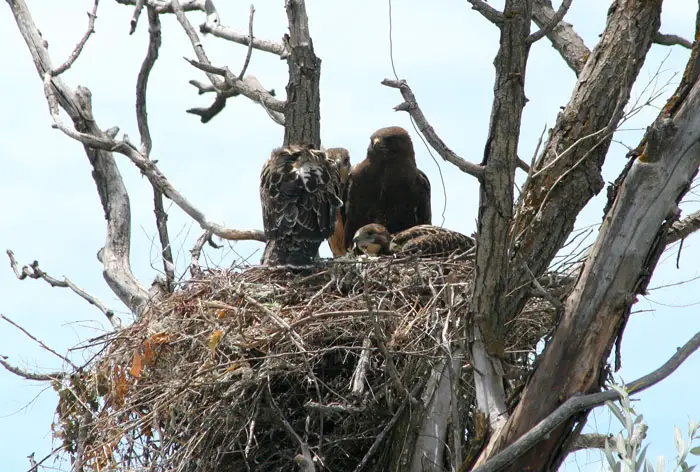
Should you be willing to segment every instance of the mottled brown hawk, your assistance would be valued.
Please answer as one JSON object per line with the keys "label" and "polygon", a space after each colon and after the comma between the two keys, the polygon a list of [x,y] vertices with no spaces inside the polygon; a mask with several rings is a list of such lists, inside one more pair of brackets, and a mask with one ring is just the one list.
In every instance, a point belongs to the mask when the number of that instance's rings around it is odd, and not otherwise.
{"label": "mottled brown hawk", "polygon": [[337,211],[342,205],[339,170],[323,151],[315,149],[307,145],[292,145],[284,148],[275,149],[263,167],[261,174],[260,193],[263,215],[263,223],[267,241],[261,263],[269,265],[305,266],[311,264],[317,256],[320,244],[333,233]]}
{"label": "mottled brown hawk", "polygon": [[400,232],[392,236],[386,228],[379,224],[370,224],[362,227],[354,235],[353,241],[356,251],[373,256],[396,254],[408,255],[413,254],[424,256],[445,256],[457,252],[465,252],[474,247],[475,243],[473,239],[458,232],[430,225],[419,225]]}
{"label": "mottled brown hawk", "polygon": [[[331,148],[326,150],[326,154],[338,169],[340,177],[340,181],[341,195],[345,195],[347,191],[347,185],[351,167],[350,156],[348,150],[344,148]],[[344,242],[344,225],[343,220],[344,210],[341,206],[337,211],[334,231],[328,240],[328,244],[334,257],[346,255],[346,248]]]}
{"label": "mottled brown hawk", "polygon": [[366,159],[354,167],[350,173],[348,187],[343,209],[345,216],[344,242],[347,248],[352,247],[352,240],[357,230],[366,224],[377,223],[383,225],[392,235],[416,225],[431,223],[431,205],[430,184],[426,175],[417,168],[413,146],[410,136],[402,127],[388,127],[376,131],[371,137]]}

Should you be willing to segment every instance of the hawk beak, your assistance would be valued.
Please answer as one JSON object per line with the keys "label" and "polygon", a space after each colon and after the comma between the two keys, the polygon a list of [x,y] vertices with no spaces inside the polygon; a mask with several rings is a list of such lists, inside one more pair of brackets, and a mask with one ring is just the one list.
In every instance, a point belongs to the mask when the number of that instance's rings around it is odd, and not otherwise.
{"label": "hawk beak", "polygon": [[371,242],[371,238],[368,238],[367,235],[357,232],[359,233],[356,233],[353,239],[353,243],[356,245],[359,245],[359,243],[366,242]]}

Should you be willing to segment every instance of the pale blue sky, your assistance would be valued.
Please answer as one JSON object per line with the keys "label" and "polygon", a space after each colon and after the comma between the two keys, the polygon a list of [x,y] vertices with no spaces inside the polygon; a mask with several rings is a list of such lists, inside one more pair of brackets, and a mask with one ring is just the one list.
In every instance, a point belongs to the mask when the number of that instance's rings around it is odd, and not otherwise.
{"label": "pale blue sky", "polygon": [[[43,269],[57,277],[66,276],[129,318],[103,281],[95,254],[104,242],[104,218],[82,147],[52,128],[41,84],[7,5],[0,6],[0,40],[4,73],[0,75],[0,141],[0,198],[3,221],[0,231],[0,250],[13,249],[21,264],[39,260]],[[154,145],[152,155],[172,183],[211,219],[235,228],[262,227],[258,193],[259,170],[272,149],[281,143],[283,130],[269,119],[263,109],[243,98],[232,99],[224,111],[206,126],[184,109],[210,104],[211,96],[200,97],[187,81],[204,77],[181,58],[194,56],[189,43],[173,16],[163,17],[163,47],[151,78],[148,105]],[[475,163],[481,161],[493,90],[493,63],[499,31],[461,0],[394,0],[393,32],[394,58],[398,75],[408,80],[429,120],[448,145],[459,154]],[[402,101],[398,91],[379,85],[382,79],[393,76],[389,56],[388,3],[376,0],[348,2],[306,0],[316,52],[322,59],[322,139],[325,147],[347,146],[355,163],[363,158],[370,133],[383,126],[401,125],[413,135],[418,163],[432,181],[434,224],[441,224],[445,201],[438,168],[405,115],[391,109]],[[128,35],[131,10],[112,1],[102,1],[95,32],[77,63],[64,76],[70,86],[84,85],[91,88],[96,119],[103,129],[116,125],[138,142],[134,108],[135,79],[147,46],[145,21],[133,36]],[[53,289],[39,281],[18,281],[6,263],[0,271],[0,310],[63,354],[80,341],[100,333],[110,327],[101,314],[65,289]],[[632,316],[624,337],[622,377],[630,381],[659,366],[699,328],[700,283],[696,282],[654,291],[634,308],[649,311]],[[28,467],[26,456],[32,452],[42,458],[51,448],[50,426],[56,399],[52,392],[0,370],[0,471],[22,471]],[[526,104],[519,153],[529,161],[544,124],[553,125],[558,109],[567,103],[575,77],[545,38],[532,48],[526,80]],[[700,356],[695,356],[665,382],[640,395],[638,409],[650,423],[650,456],[674,457],[673,424],[686,428],[688,416],[700,419],[698,399]],[[137,277],[148,286],[160,268],[150,185],[123,156],[116,156],[131,196],[133,223],[132,266]],[[27,0],[56,64],[63,62],[83,33],[92,0]],[[447,196],[443,225],[469,234],[475,229],[478,189],[475,180],[440,160]],[[12,327],[0,323],[0,353],[16,364],[39,372],[61,368],[61,363]],[[661,84],[685,66],[688,50],[653,46],[633,93],[637,96],[661,66]],[[567,18],[591,48],[604,26],[607,0],[577,0]],[[652,281],[652,287],[697,277],[698,235],[685,242],[680,271],[675,269],[675,252],[669,254]],[[178,209],[170,208],[170,231],[180,274],[188,264],[189,250],[201,230]],[[254,50],[248,71],[283,98],[288,67],[275,56]],[[697,3],[692,0],[665,0],[662,31],[692,38]],[[267,0],[256,5],[255,36],[277,40],[287,30],[283,2]],[[247,48],[207,36],[202,40],[212,62],[239,71]],[[262,244],[241,241],[222,251],[207,250],[211,264],[229,263],[239,256],[257,262]],[[246,32],[249,2],[217,2],[223,24]],[[648,107],[631,120],[615,138],[633,147],[658,111]],[[625,161],[623,145],[613,143],[604,170],[606,181],[614,180]],[[600,223],[604,192],[582,213],[578,227]],[[599,453],[583,453],[565,469],[601,470]],[[600,411],[586,429],[608,432],[610,416]],[[203,14],[189,15],[195,26],[203,21]],[[699,206],[683,205],[687,213]]]}

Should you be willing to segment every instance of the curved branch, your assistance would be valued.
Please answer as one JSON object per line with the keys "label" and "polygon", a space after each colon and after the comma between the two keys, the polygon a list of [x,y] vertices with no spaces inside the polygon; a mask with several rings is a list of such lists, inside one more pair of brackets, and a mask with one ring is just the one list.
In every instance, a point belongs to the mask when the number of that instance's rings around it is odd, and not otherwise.
{"label": "curved branch", "polygon": [[[614,390],[610,390],[603,392],[571,397],[543,420],[501,452],[490,459],[483,465],[472,472],[494,472],[499,471],[516,460],[565,421],[577,414],[603,404],[608,401],[613,401],[620,398],[620,394]],[[628,385],[627,389],[630,394],[642,391],[656,384],[666,378],[672,373],[692,354],[700,347],[700,332],[698,332],[665,363],[661,367]]]}
{"label": "curved branch", "polygon": [[54,287],[69,288],[75,293],[88,302],[99,309],[107,318],[115,330],[121,328],[121,321],[115,315],[113,310],[107,308],[102,301],[96,297],[89,294],[65,276],[63,280],[55,279],[39,268],[39,264],[36,260],[29,266],[24,266],[20,269],[19,265],[15,259],[13,251],[8,249],[6,252],[10,260],[10,264],[16,276],[19,280],[23,280],[28,277],[34,279],[42,279],[47,282],[50,286]]}
{"label": "curved branch", "polygon": [[[93,175],[107,221],[107,236],[103,254],[104,277],[110,287],[132,312],[138,316],[145,308],[148,298],[148,292],[137,280],[131,271],[129,260],[130,246],[130,205],[128,195],[122,179],[112,155],[109,151],[93,149],[86,146],[85,151],[93,168]],[[58,117],[58,106],[62,107],[70,117],[78,131],[98,136],[105,135],[98,127],[92,115],[88,90],[80,87],[75,93],[58,77],[52,77],[53,66],[46,44],[34,22],[24,0],[13,0],[9,5],[19,29],[29,49],[40,77],[44,80],[46,95],[52,117]]]}
{"label": "curved branch", "polygon": [[459,156],[451,150],[437,134],[428,121],[417,103],[415,96],[405,80],[400,80],[384,79],[381,83],[386,86],[399,89],[405,101],[394,108],[397,111],[407,111],[416,123],[419,130],[430,144],[444,160],[451,163],[464,172],[477,178],[482,178],[484,170],[482,166],[471,163]]}
{"label": "curved branch", "polygon": [[672,34],[665,34],[657,32],[652,41],[657,44],[662,45],[670,46],[679,45],[687,49],[691,49],[693,44],[692,42],[680,36]]}
{"label": "curved branch", "polygon": [[46,374],[40,374],[28,371],[12,365],[6,361],[7,357],[0,355],[0,364],[8,371],[13,374],[23,378],[27,380],[38,381],[53,381],[62,379],[66,374],[61,372],[57,372]]}

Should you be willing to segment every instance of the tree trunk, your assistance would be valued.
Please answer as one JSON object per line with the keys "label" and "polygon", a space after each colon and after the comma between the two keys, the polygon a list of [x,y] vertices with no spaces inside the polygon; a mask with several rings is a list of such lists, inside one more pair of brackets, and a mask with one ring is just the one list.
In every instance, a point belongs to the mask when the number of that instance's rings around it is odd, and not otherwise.
{"label": "tree trunk", "polygon": [[286,5],[290,34],[285,36],[290,53],[287,59],[289,70],[289,81],[286,88],[287,98],[284,111],[285,117],[285,126],[284,145],[295,144],[310,144],[316,148],[320,148],[321,143],[320,134],[320,83],[321,61],[314,53],[312,40],[309,33],[308,20],[304,0],[287,0]]}

